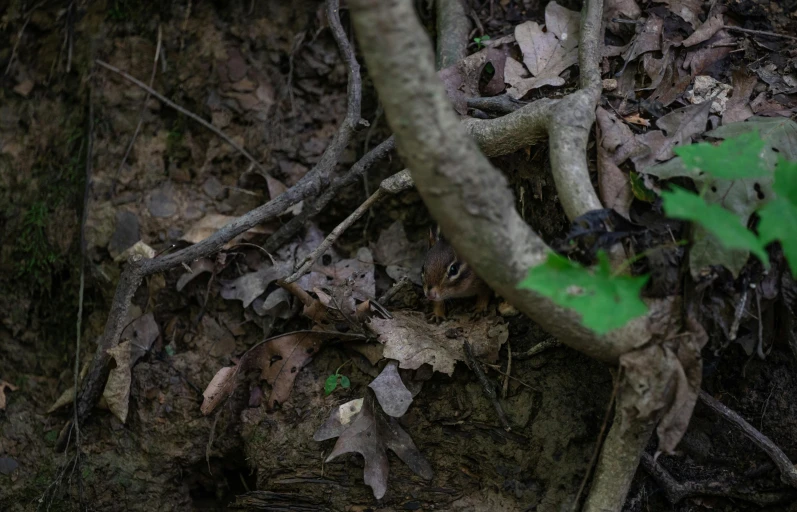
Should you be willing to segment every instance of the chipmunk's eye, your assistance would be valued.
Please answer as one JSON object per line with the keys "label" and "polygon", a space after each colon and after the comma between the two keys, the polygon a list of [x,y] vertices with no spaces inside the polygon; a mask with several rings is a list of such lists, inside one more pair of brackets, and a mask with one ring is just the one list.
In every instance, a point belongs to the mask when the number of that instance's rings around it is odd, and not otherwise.
{"label": "chipmunk's eye", "polygon": [[459,263],[455,261],[455,262],[450,265],[447,273],[449,278],[452,279],[456,278],[459,273],[460,267]]}

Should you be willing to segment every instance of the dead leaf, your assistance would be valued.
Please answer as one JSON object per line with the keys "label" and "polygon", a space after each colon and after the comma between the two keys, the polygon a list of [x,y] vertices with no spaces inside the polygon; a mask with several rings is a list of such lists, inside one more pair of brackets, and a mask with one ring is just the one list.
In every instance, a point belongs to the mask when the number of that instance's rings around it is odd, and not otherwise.
{"label": "dead leaf", "polygon": [[704,22],[686,39],[682,43],[684,47],[690,47],[708,40],[716,34],[724,25],[724,20],[721,13],[717,13],[712,15]]}
{"label": "dead leaf", "polygon": [[385,266],[387,274],[394,280],[398,281],[404,277],[408,277],[416,285],[422,285],[421,274],[421,269],[425,255],[427,242],[421,240],[411,243],[407,238],[402,222],[398,219],[387,229],[381,232],[376,243],[371,246],[376,262]]}
{"label": "dead leaf", "polygon": [[265,266],[257,271],[244,274],[234,280],[226,281],[221,281],[220,296],[227,300],[241,300],[244,307],[248,307],[255,299],[264,293],[270,284],[276,280],[285,276],[291,271],[291,266],[283,262],[272,266]]}
{"label": "dead leaf", "polygon": [[644,25],[642,25],[634,40],[626,52],[623,56],[623,60],[627,63],[632,61],[640,55],[651,52],[660,51],[662,43],[662,31],[664,24],[664,20],[654,15],[650,15]]}
{"label": "dead leaf", "polygon": [[202,414],[207,415],[234,391],[238,374],[253,369],[260,369],[260,378],[273,386],[267,404],[268,410],[273,410],[276,405],[284,403],[290,395],[294,381],[300,370],[309,363],[325,341],[337,338],[363,340],[361,335],[316,331],[296,331],[277,336],[264,341],[249,349],[240,359],[236,366],[220,369],[202,395],[206,397],[201,407]]}
{"label": "dead leaf", "polygon": [[206,415],[213,411],[224,399],[232,393],[235,383],[235,377],[238,371],[238,366],[221,368],[216,374],[203,392],[203,402],[200,409],[203,414]]}
{"label": "dead leaf", "polygon": [[683,66],[690,69],[690,73],[692,77],[702,73],[722,59],[728,56],[733,50],[735,39],[726,30],[720,30],[701,47],[688,53],[685,58]]}
{"label": "dead leaf", "polygon": [[639,173],[651,165],[671,159],[674,155],[673,150],[675,146],[691,143],[693,137],[705,131],[711,105],[711,101],[700,105],[694,105],[677,109],[657,120],[656,124],[662,131],[651,131],[636,137],[636,140],[648,148],[647,152],[631,157]]}
{"label": "dead leaf", "polygon": [[[236,219],[236,217],[219,214],[208,214],[191,227],[181,238],[180,240],[194,244],[198,243],[212,235],[217,231]],[[258,225],[236,237],[225,245],[225,249],[231,247],[243,240],[251,238],[254,235],[259,235],[270,234],[275,231],[272,227],[264,225]]]}
{"label": "dead leaf", "polygon": [[396,361],[390,361],[385,367],[376,379],[375,379],[367,386],[373,390],[380,405],[383,411],[390,416],[398,418],[404,415],[413,401],[412,393],[408,390],[398,372],[398,365]]}
{"label": "dead leaf", "polygon": [[201,327],[195,338],[195,343],[203,355],[214,357],[219,357],[228,356],[232,354],[236,346],[234,337],[230,331],[218,323],[213,317],[206,313],[202,316]]}
{"label": "dead leaf", "polygon": [[115,361],[116,367],[111,370],[105,387],[103,393],[103,397],[106,401],[111,412],[123,423],[125,423],[129,405],[130,385],[132,380],[131,373],[130,342],[131,341],[127,340],[112,348],[106,351]]}
{"label": "dead leaf", "polygon": [[700,19],[699,18],[702,13],[702,7],[705,2],[702,0],[661,0],[661,2],[668,5],[671,12],[679,16],[690,24],[693,28],[697,28],[700,23]]}
{"label": "dead leaf", "polygon": [[749,75],[743,70],[735,70],[732,75],[732,84],[733,90],[731,96],[726,104],[726,109],[722,119],[723,125],[745,120],[754,115],[749,105],[749,99],[757,83],[757,77],[753,75]]}
{"label": "dead leaf", "polygon": [[559,86],[565,83],[559,75],[569,67],[577,63],[580,13],[563,8],[553,0],[546,5],[545,15],[547,32],[536,22],[528,21],[515,27],[515,37],[523,54],[523,62],[533,78],[524,78],[522,69],[517,61],[507,59],[505,71],[505,80],[511,86],[506,92],[513,98],[520,99],[533,89],[546,85]]}
{"label": "dead leaf", "polygon": [[386,492],[389,469],[387,450],[391,450],[415,473],[427,480],[433,478],[434,473],[429,463],[420,453],[409,435],[404,431],[396,420],[374,412],[369,402],[359,399],[345,404],[334,410],[327,421],[314,433],[314,440],[319,441],[339,437],[326,463],[345,453],[358,453],[364,457],[364,482],[371,487],[375,498],[380,500]]}
{"label": "dead leaf", "polygon": [[454,317],[441,324],[429,324],[422,313],[410,311],[393,312],[393,319],[372,318],[367,326],[378,336],[379,341],[385,345],[384,357],[399,361],[400,368],[416,369],[425,363],[430,364],[434,370],[452,375],[456,361],[465,361],[464,340],[469,339],[475,356],[494,362],[497,358],[499,349],[508,338],[507,326],[502,319],[494,315],[485,318],[476,322],[470,322],[464,317]]}
{"label": "dead leaf", "polygon": [[123,332],[121,338],[123,342],[106,351],[116,362],[116,367],[111,370],[103,393],[103,397],[112,413],[124,424],[128,413],[130,390],[132,379],[132,368],[136,363],[150,348],[160,334],[159,328],[151,312],[140,317],[130,324]]}
{"label": "dead leaf", "polygon": [[641,10],[635,0],[606,0],[604,4],[604,10],[603,17],[604,23],[611,32],[617,35],[621,35],[626,32],[629,24],[623,23],[612,22],[613,19],[638,20],[641,15]]}
{"label": "dead leaf", "polygon": [[4,411],[7,405],[6,390],[13,391],[18,390],[18,387],[4,380],[0,380],[0,411]]}
{"label": "dead leaf", "polygon": [[702,374],[702,363],[700,352],[709,338],[700,324],[692,318],[687,318],[688,331],[665,337],[662,343],[625,354],[620,359],[620,363],[624,370],[624,392],[635,398],[623,401],[628,404],[623,411],[623,426],[634,418],[642,420],[658,420],[657,433],[659,440],[659,450],[671,455],[685,432],[692,414],[700,389]]}
{"label": "dead leaf", "polygon": [[[449,98],[454,105],[456,111],[462,115],[467,114],[467,100],[475,97],[496,95],[504,91],[504,67],[507,56],[508,50],[503,48],[490,47],[481,50],[438,72],[439,77],[443,83]],[[479,89],[481,77],[485,67],[488,63],[493,65],[494,75],[485,88],[483,96]]]}
{"label": "dead leaf", "polygon": [[177,282],[176,289],[177,291],[181,291],[192,280],[203,273],[208,272],[212,272],[214,268],[214,262],[208,258],[201,258],[191,262],[190,271],[180,276]]}
{"label": "dead leaf", "polygon": [[613,209],[625,218],[629,219],[629,209],[634,197],[632,191],[628,174],[624,172],[612,161],[612,157],[604,147],[598,146],[598,178],[599,192],[601,201],[605,207]]}
{"label": "dead leaf", "polygon": [[648,127],[650,126],[650,121],[642,117],[637,113],[632,114],[623,117],[623,120],[628,123]]}

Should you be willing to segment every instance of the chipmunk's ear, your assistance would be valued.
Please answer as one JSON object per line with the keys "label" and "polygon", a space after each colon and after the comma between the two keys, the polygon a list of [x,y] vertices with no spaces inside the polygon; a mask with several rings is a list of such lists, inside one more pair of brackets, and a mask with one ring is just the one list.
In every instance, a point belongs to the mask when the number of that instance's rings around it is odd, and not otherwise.
{"label": "chipmunk's ear", "polygon": [[439,226],[435,225],[430,227],[428,237],[428,244],[430,248],[436,244],[442,237]]}

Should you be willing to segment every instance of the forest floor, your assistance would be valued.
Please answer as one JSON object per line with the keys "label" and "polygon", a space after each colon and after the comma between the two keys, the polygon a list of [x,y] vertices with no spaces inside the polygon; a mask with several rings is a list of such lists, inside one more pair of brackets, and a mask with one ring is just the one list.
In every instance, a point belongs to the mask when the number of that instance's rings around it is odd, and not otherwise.
{"label": "forest floor", "polygon": [[[309,205],[301,203],[277,219],[254,228],[216,254],[147,279],[134,296],[127,337],[135,348],[132,361],[117,360],[118,379],[80,431],[80,456],[54,449],[63,424],[71,418],[82,237],[86,256],[79,368],[91,362],[125,258],[136,243],[159,254],[197,243],[222,226],[292,187],[319,162],[346,113],[348,76],[318,0],[259,2],[71,2],[68,7],[14,1],[0,20],[0,82],[0,378],[0,510],[224,510],[231,507],[266,510],[562,510],[571,503],[591,465],[613,391],[612,369],[563,346],[524,359],[522,354],[551,338],[534,323],[494,303],[489,317],[472,321],[468,299],[450,304],[449,319],[440,326],[424,323],[431,306],[421,291],[420,274],[431,220],[416,191],[387,196],[352,226],[298,284],[343,317],[341,330],[360,304],[384,296],[401,277],[410,281],[384,303],[383,346],[305,334],[313,325],[295,299],[277,284],[339,223],[403,165],[394,153],[380,161],[283,245],[265,250],[268,238]],[[604,136],[588,148],[605,205],[629,215],[640,198],[627,169],[645,165],[644,158],[620,159],[622,146],[648,145],[651,155],[669,151],[675,141],[699,140],[709,128],[754,117],[793,117],[797,103],[797,46],[795,40],[761,33],[796,34],[795,1],[645,2],[607,0],[604,96],[597,124]],[[639,467],[624,511],[797,510],[797,493],[781,482],[772,462],[728,423],[699,404],[676,454],[657,459],[677,481],[713,485],[728,492],[695,494],[671,505],[658,480]],[[755,324],[742,324],[735,342],[729,342],[720,328],[729,311],[719,305],[704,357],[703,389],[740,414],[797,461],[797,356],[774,334],[758,347]],[[512,37],[501,59],[501,90],[525,100],[560,96],[574,90],[578,70],[554,50],[539,63],[544,85],[524,71],[523,45],[541,42],[515,28],[523,22],[557,23],[542,1],[471,2],[479,26],[471,36]],[[570,227],[557,199],[544,144],[492,160],[507,175],[525,219],[548,243],[564,237]],[[385,357],[401,361],[400,379],[388,391],[412,392],[410,407],[376,427],[378,443],[343,445],[321,427],[343,406],[374,407],[374,377],[395,378]],[[370,125],[356,133],[337,165],[341,173],[391,135],[364,69],[362,116]],[[486,339],[478,354],[512,428],[507,432],[462,353],[461,339]],[[224,139],[94,60],[102,61],[139,79],[176,104],[206,120],[255,157],[269,177]],[[203,393],[220,370],[256,359],[265,376],[242,370],[225,401],[210,405]],[[435,362],[421,366],[413,350],[422,340],[459,342],[459,352],[437,348]],[[405,432],[414,442],[401,459],[390,452],[389,432]],[[93,161],[87,216],[81,220],[88,148]],[[266,374],[275,361],[293,362],[292,371]],[[263,356],[250,348],[289,343]],[[431,31],[435,21],[424,5],[420,18]],[[351,453],[326,461],[332,452],[367,451],[366,458]],[[656,122],[676,111],[688,113],[666,123]],[[484,90],[485,78],[477,73],[473,90]],[[387,486],[380,501],[373,498],[379,483]],[[580,2],[562,1],[562,9],[579,9]],[[728,24],[759,32],[727,30]],[[294,361],[296,346],[307,352]],[[723,274],[729,288],[739,283]]]}

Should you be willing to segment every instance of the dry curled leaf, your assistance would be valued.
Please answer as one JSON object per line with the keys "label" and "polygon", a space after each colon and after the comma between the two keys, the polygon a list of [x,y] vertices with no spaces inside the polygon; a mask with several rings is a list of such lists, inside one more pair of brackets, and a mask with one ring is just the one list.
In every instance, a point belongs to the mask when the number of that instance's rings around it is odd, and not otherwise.
{"label": "dry curled leaf", "polygon": [[431,466],[419,451],[410,437],[394,418],[386,417],[374,411],[370,403],[361,399],[346,403],[334,410],[326,422],[314,433],[314,440],[319,441],[338,437],[336,444],[326,461],[328,462],[345,453],[358,453],[364,457],[364,482],[371,487],[375,498],[380,500],[386,492],[389,469],[387,450],[391,450],[415,473],[428,480],[435,476]]}
{"label": "dry curled leaf", "polygon": [[4,411],[7,405],[6,390],[13,391],[17,391],[18,387],[4,380],[0,380],[0,411]]}
{"label": "dry curled leaf", "polygon": [[692,414],[700,389],[702,373],[702,362],[700,353],[708,338],[702,326],[691,318],[687,318],[688,331],[676,334],[668,331],[663,334],[664,341],[623,355],[619,361],[624,370],[624,388],[629,398],[623,402],[628,404],[623,411],[623,426],[633,419],[646,420],[658,420],[657,432],[660,452],[672,453],[685,432]]}
{"label": "dry curled leaf", "polygon": [[399,361],[400,368],[409,369],[416,369],[427,362],[437,371],[452,375],[456,361],[465,361],[464,340],[467,339],[471,344],[474,356],[493,361],[497,359],[499,349],[508,338],[508,328],[502,319],[493,315],[474,322],[467,321],[466,317],[454,317],[441,324],[430,324],[422,313],[407,311],[393,312],[393,319],[372,318],[367,326],[378,336],[378,340],[385,345],[384,357]]}
{"label": "dry curled leaf", "polygon": [[236,366],[223,368],[219,370],[203,393],[205,398],[201,407],[202,413],[206,415],[213,411],[217,406],[231,394],[235,387],[237,378],[240,373],[253,369],[260,369],[260,378],[267,381],[272,387],[266,407],[271,411],[277,405],[285,402],[290,395],[294,381],[300,370],[309,363],[325,341],[336,338],[343,338],[361,340],[362,336],[331,332],[313,331],[296,331],[271,338],[254,346],[243,355]]}
{"label": "dry curled leaf", "polygon": [[421,268],[426,248],[426,242],[422,240],[410,243],[407,238],[402,221],[397,220],[387,229],[381,232],[377,242],[371,246],[376,263],[386,266],[386,272],[393,280],[398,281],[404,277],[408,277],[415,285],[421,285]]}
{"label": "dry curled leaf", "polygon": [[112,413],[124,424],[128,413],[130,390],[132,379],[132,368],[136,363],[150,348],[161,333],[152,313],[149,313],[138,318],[123,331],[120,343],[106,352],[114,359],[116,366],[110,372],[103,394],[107,404]]}

